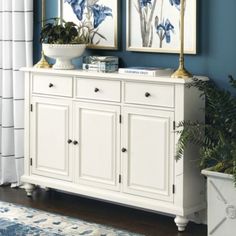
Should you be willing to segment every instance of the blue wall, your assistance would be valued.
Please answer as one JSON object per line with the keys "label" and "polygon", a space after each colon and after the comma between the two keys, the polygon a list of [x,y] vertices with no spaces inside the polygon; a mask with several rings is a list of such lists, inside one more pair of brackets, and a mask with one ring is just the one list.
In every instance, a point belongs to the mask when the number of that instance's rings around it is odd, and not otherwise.
{"label": "blue wall", "polygon": [[[34,41],[34,63],[37,63],[40,58],[41,54],[41,45],[39,41],[40,36],[41,22],[41,0],[34,0]],[[46,12],[47,18],[49,18],[57,16],[58,12],[58,5],[59,0],[46,0]]]}
{"label": "blue wall", "polygon": [[[222,87],[227,87],[227,75],[232,74],[236,77],[236,12],[236,0],[198,0],[198,55],[187,55],[185,59],[187,69],[195,74],[206,75],[213,79]],[[125,27],[126,13],[126,0],[118,0],[120,3],[120,51],[91,50],[91,53],[102,55],[115,55],[121,58],[121,66],[149,66],[172,67],[177,67],[178,63],[178,55],[168,54],[129,52],[126,51],[126,31]],[[39,58],[40,46],[38,42],[40,11],[41,7],[40,4],[41,0],[35,0],[35,33],[34,54],[35,63]],[[47,17],[51,17],[57,15],[57,0],[47,0]]]}

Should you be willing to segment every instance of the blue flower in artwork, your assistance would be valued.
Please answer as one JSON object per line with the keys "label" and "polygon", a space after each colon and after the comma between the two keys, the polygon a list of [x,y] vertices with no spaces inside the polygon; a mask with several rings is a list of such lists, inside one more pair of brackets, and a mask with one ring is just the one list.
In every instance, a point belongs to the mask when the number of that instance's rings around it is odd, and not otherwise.
{"label": "blue flower in artwork", "polygon": [[158,25],[157,24],[156,30],[159,35],[160,31],[164,32],[163,37],[163,39],[166,39],[166,43],[170,43],[171,41],[171,37],[170,33],[173,32],[174,32],[174,27],[169,20],[170,19],[167,19],[162,22],[164,23],[162,23]]}
{"label": "blue flower in artwork", "polygon": [[83,0],[65,0],[65,2],[69,3],[71,6],[73,10],[73,11],[78,19],[79,20],[81,21],[82,20],[85,7],[85,2],[87,1]]}
{"label": "blue flower in artwork", "polygon": [[140,2],[141,8],[146,7],[147,7],[148,4],[152,5],[150,4],[152,4],[152,0],[140,0]]}
{"label": "blue flower in artwork", "polygon": [[91,8],[93,13],[94,21],[94,28],[96,28],[104,21],[107,16],[113,16],[112,13],[112,9],[108,7],[96,4],[92,5]]}
{"label": "blue flower in artwork", "polygon": [[174,6],[179,10],[180,10],[180,1],[182,0],[169,0],[171,5]]}

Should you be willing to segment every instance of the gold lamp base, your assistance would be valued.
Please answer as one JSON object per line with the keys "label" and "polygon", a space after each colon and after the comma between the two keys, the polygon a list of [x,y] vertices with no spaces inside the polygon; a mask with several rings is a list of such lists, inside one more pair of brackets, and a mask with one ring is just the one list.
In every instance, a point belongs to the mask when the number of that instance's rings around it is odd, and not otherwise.
{"label": "gold lamp base", "polygon": [[193,76],[192,74],[188,72],[185,68],[181,66],[182,67],[180,67],[170,76],[173,78],[178,78],[185,79],[192,78]]}
{"label": "gold lamp base", "polygon": [[34,68],[46,68],[44,69],[48,68],[47,69],[52,67],[47,61],[45,57],[43,50],[41,53],[41,57],[40,61],[36,64],[35,63]]}

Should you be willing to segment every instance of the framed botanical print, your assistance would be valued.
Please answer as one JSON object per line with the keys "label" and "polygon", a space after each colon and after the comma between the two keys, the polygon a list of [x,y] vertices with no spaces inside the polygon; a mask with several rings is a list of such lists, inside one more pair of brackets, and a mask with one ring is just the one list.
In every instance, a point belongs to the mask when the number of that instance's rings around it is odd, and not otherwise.
{"label": "framed botanical print", "polygon": [[[132,51],[144,51],[148,52],[171,53],[179,53],[180,47],[180,0],[127,0],[127,50]],[[196,54],[196,22],[197,0],[185,0],[185,4],[184,17],[185,17],[184,34],[185,53],[192,54]]]}
{"label": "framed botanical print", "polygon": [[114,50],[118,48],[117,29],[118,31],[118,0],[60,0],[60,14],[65,21],[71,21],[77,24],[81,24],[86,25],[91,32],[95,33],[93,35],[91,44],[87,47],[98,49],[109,49]]}

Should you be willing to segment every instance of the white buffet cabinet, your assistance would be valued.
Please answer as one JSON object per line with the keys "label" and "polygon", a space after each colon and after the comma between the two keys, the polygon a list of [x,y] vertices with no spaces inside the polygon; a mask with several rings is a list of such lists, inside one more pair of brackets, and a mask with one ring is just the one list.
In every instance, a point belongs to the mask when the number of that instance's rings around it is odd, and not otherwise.
{"label": "white buffet cabinet", "polygon": [[167,213],[176,216],[175,221],[180,231],[184,230],[188,222],[188,216],[205,209],[204,192],[204,181],[194,160],[198,158],[197,151],[194,147],[186,151],[182,160],[175,161],[175,151],[178,138],[175,128],[179,121],[204,118],[199,109],[204,106],[204,101],[200,99],[198,91],[185,87],[192,80],[173,79],[169,77],[147,77],[130,75],[93,73],[78,70],[66,71],[59,71],[48,69],[23,68],[25,75],[25,171],[22,178],[28,195],[31,195],[35,185],[48,187],[102,200],[130,206],[151,211]]}

